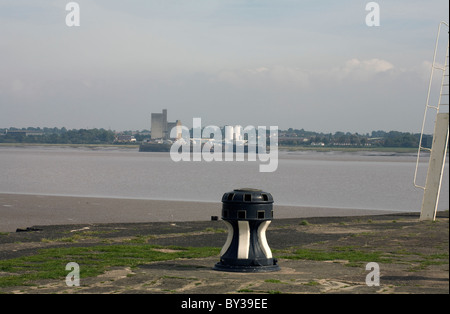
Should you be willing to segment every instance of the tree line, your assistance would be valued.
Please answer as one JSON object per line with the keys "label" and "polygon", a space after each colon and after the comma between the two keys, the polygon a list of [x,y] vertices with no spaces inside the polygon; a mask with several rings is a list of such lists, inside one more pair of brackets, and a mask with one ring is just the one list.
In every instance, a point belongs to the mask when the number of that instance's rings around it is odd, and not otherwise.
{"label": "tree line", "polygon": [[116,136],[114,132],[110,130],[100,129],[78,129],[68,130],[64,128],[26,128],[20,129],[12,128],[0,130],[0,134],[4,134],[0,138],[0,143],[25,143],[48,144],[110,144],[114,142]]}
{"label": "tree line", "polygon": [[[373,131],[370,133],[363,134],[346,132],[322,133],[308,131],[289,128],[288,130],[280,131],[279,138],[280,145],[293,146],[322,145],[325,146],[357,146],[386,147],[402,147],[417,148],[420,140],[420,133],[414,133],[394,131]],[[432,137],[431,135],[424,135],[422,141],[422,145],[426,147],[431,147]]]}
{"label": "tree line", "polygon": [[[303,146],[312,145],[335,146],[361,146],[384,147],[418,147],[420,137],[420,133],[413,133],[394,131],[387,132],[379,130],[364,134],[346,132],[322,133],[290,128],[287,130],[279,130],[279,144],[285,146]],[[116,132],[110,130],[100,129],[75,129],[69,130],[64,127],[60,128],[37,127],[19,128],[0,128],[0,143],[73,144],[111,144],[115,142],[116,136]],[[138,142],[142,141],[150,137],[148,130],[143,130],[140,135],[138,131],[128,131],[120,132],[123,134],[133,134]],[[424,135],[422,144],[426,147],[431,147],[432,135]]]}

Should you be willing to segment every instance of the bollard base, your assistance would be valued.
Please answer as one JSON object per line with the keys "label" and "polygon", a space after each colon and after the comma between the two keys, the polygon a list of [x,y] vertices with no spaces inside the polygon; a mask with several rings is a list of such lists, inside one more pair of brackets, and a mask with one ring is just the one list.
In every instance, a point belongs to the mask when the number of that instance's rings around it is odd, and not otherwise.
{"label": "bollard base", "polygon": [[245,272],[249,273],[260,272],[273,272],[278,271],[281,269],[277,264],[265,266],[256,266],[244,265],[246,266],[240,265],[228,265],[220,262],[215,264],[215,265],[212,270],[231,272]]}

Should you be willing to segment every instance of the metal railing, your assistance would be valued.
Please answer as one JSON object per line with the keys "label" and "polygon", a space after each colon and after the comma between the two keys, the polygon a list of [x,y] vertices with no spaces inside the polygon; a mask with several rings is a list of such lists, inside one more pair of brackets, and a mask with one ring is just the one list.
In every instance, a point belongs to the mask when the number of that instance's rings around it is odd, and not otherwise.
{"label": "metal railing", "polygon": [[[427,117],[427,113],[429,109],[436,110],[436,117],[440,110],[441,106],[448,106],[448,103],[442,103],[443,99],[443,95],[448,97],[448,89],[449,85],[448,81],[449,73],[449,42],[447,38],[447,42],[446,53],[444,65],[445,66],[439,65],[436,59],[437,53],[439,49],[439,41],[441,33],[442,26],[446,26],[448,33],[449,24],[442,21],[439,25],[436,40],[435,48],[432,65],[426,103],[422,126],[420,137],[415,170],[414,177],[414,186],[425,190],[425,186],[417,185],[417,178],[418,168],[420,160],[420,152],[425,151],[431,152],[431,148],[427,148],[422,145],[425,126]],[[434,75],[435,70],[442,71],[441,86],[438,100],[436,105],[430,105],[430,99]],[[445,148],[444,159],[444,166],[445,164],[445,158],[447,151],[447,144]],[[445,93],[445,88],[447,88],[447,93]]]}

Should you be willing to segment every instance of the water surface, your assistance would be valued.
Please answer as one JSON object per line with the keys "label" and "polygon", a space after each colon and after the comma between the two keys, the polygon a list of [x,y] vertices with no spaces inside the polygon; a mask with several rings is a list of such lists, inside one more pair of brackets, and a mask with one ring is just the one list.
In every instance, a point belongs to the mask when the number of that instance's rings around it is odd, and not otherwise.
{"label": "water surface", "polygon": [[[274,173],[259,173],[259,162],[173,162],[168,153],[141,153],[136,150],[111,148],[101,149],[60,147],[0,147],[0,192],[7,193],[82,196],[170,200],[211,201],[216,202],[221,200],[222,194],[235,188],[247,187],[260,188],[273,194],[276,204],[339,208],[372,209],[404,211],[420,211],[423,191],[412,186],[416,159],[414,154],[397,154],[366,152],[356,153],[329,152],[325,153],[313,152],[280,152],[278,168]],[[438,209],[448,209],[449,203],[447,165]],[[419,167],[419,183],[423,183],[428,163],[425,157]]]}

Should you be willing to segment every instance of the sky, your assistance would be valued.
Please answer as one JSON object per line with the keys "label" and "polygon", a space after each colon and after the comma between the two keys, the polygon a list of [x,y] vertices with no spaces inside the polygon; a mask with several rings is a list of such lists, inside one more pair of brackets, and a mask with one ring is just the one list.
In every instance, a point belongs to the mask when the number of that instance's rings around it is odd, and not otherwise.
{"label": "sky", "polygon": [[169,121],[181,120],[184,125],[192,126],[193,118],[202,118],[202,125],[278,126],[279,130],[290,128],[329,133],[336,131],[366,133],[374,130],[420,132],[426,99],[438,26],[441,21],[448,22],[449,0],[400,0],[378,1],[380,25],[369,27],[366,23],[368,1],[352,0],[333,1],[325,0],[77,0],[80,10],[80,26],[67,26],[66,0],[0,0],[0,128],[15,127],[105,128],[118,131],[150,129],[150,114],[167,108]]}

